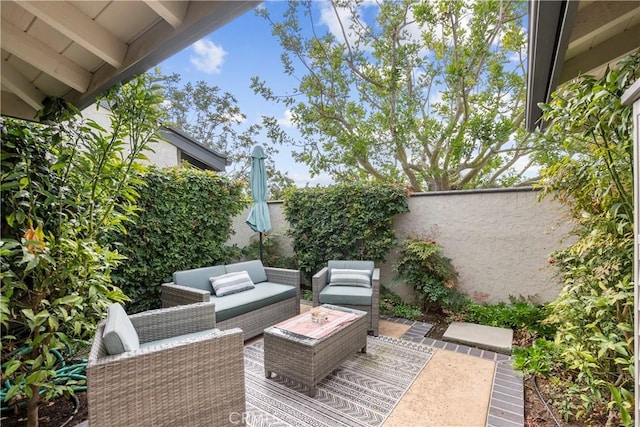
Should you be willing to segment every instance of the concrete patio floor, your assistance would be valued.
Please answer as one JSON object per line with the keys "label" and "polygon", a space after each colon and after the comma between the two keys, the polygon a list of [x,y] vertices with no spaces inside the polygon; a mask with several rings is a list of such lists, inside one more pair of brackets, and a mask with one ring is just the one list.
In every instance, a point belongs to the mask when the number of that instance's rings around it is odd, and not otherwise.
{"label": "concrete patio floor", "polygon": [[404,339],[430,346],[438,349],[430,361],[416,379],[384,424],[385,427],[406,426],[517,427],[524,427],[524,390],[522,378],[513,370],[509,356],[493,352],[424,337],[432,326],[428,324],[408,321],[403,319],[383,318],[380,322],[380,335]]}
{"label": "concrete patio floor", "polygon": [[[429,324],[382,316],[379,326],[380,335],[412,341],[438,349],[383,425],[387,427],[423,426],[428,427],[521,427],[525,425],[524,412],[524,393],[523,380],[511,367],[510,356],[490,351],[424,337],[433,326]],[[301,304],[301,312],[310,309],[309,305]]]}

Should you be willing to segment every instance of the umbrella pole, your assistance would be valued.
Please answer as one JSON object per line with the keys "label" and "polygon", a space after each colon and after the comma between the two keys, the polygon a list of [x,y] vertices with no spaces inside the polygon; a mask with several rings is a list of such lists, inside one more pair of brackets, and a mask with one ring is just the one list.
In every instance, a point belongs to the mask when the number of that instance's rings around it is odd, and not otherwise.
{"label": "umbrella pole", "polygon": [[263,262],[263,236],[261,231],[259,234],[259,241],[260,257],[260,261]]}

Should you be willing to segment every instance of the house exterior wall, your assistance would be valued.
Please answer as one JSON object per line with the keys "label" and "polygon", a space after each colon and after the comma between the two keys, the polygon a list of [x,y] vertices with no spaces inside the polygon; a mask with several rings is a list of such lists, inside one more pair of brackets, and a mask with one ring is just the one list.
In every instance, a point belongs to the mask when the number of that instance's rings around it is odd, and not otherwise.
{"label": "house exterior wall", "polygon": [[[179,165],[179,157],[178,148],[167,142],[163,141],[159,141],[148,145],[152,148],[144,152],[148,160],[141,163],[156,165],[161,168],[175,166]],[[110,121],[107,110],[103,108],[98,108],[96,111],[96,105],[94,104],[82,111],[82,116],[87,119],[92,119],[97,123],[106,129],[110,129]]]}
{"label": "house exterior wall", "polygon": [[[563,206],[548,199],[538,200],[539,193],[530,189],[490,190],[437,192],[415,194],[409,200],[410,212],[396,217],[393,224],[397,235],[402,239],[409,237],[431,238],[443,247],[444,256],[450,257],[459,274],[459,289],[477,301],[493,303],[507,301],[512,297],[525,297],[537,302],[548,302],[556,298],[562,286],[549,262],[550,254],[572,242],[569,234],[572,224]],[[393,262],[397,259],[398,253],[394,248],[381,266],[381,283],[407,300],[413,299],[412,290],[407,286],[394,280]],[[293,254],[291,242],[286,236],[287,225],[280,202],[269,202],[272,225],[272,233],[280,235],[287,256]],[[249,213],[249,209],[234,219],[233,227],[236,233],[228,243],[242,247],[248,245],[251,238],[258,236],[244,223]]]}

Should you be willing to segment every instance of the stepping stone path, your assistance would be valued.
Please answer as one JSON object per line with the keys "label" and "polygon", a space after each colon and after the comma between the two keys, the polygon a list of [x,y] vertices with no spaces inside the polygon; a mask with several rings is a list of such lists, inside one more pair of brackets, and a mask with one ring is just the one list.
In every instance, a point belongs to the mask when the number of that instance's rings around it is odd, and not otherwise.
{"label": "stepping stone path", "polygon": [[511,354],[513,337],[513,330],[509,329],[462,322],[453,322],[443,335],[443,340],[496,352],[506,354]]}

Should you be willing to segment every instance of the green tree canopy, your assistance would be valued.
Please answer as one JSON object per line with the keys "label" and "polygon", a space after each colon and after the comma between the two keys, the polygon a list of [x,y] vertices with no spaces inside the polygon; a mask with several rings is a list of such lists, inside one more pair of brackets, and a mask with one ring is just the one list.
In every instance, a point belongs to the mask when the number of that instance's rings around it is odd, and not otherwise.
{"label": "green tree canopy", "polygon": [[[294,122],[302,136],[302,143],[289,139],[287,143],[296,145],[295,158],[309,166],[312,173],[328,172],[339,182],[368,178],[391,182],[406,182],[413,191],[500,186],[526,183],[524,174],[531,165],[532,144],[523,126],[525,88],[524,73],[526,38],[523,21],[527,3],[520,1],[483,1],[471,2],[448,0],[444,1],[402,1],[394,2],[336,1],[329,3],[291,2],[279,22],[264,8],[257,11],[269,22],[284,51],[282,57],[285,73],[297,81],[297,88],[290,94],[277,94],[259,77],[253,77],[252,88],[269,100],[283,103],[290,108]],[[318,22],[325,22],[330,30],[323,33]]]}
{"label": "green tree canopy", "polygon": [[154,77],[162,82],[163,86],[164,105],[167,116],[167,124],[181,129],[206,146],[227,157],[231,163],[227,168],[227,177],[249,181],[252,148],[257,144],[262,145],[267,154],[266,164],[269,182],[270,198],[282,198],[283,191],[294,184],[292,179],[277,169],[272,157],[278,152],[275,144],[269,137],[278,138],[278,134],[267,132],[272,126],[268,118],[264,123],[245,124],[247,117],[241,110],[234,95],[204,81],[188,82],[182,85],[180,75],[174,74],[166,77],[156,73]]}

